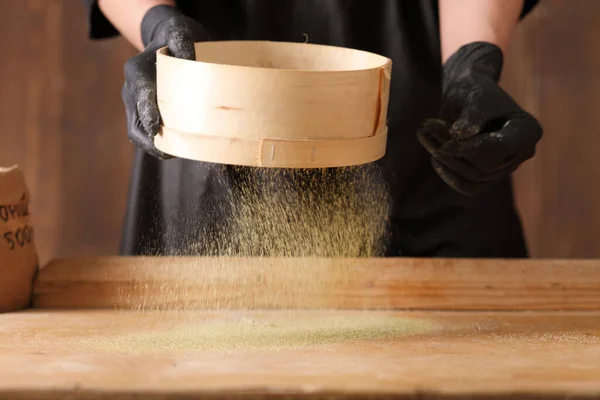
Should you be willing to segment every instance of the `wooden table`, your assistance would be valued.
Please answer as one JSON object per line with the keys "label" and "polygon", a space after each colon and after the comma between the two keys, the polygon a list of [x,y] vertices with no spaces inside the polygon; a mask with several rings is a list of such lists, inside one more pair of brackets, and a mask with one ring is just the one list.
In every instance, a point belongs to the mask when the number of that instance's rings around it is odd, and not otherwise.
{"label": "wooden table", "polygon": [[[126,398],[161,399],[254,397],[335,398],[600,398],[600,262],[581,260],[429,260],[419,259],[311,260],[314,276],[327,283],[303,300],[297,294],[312,278],[291,273],[303,260],[151,258],[97,258],[55,261],[42,270],[36,283],[35,309],[0,315],[0,399]],[[366,319],[386,321],[382,326],[351,334],[343,332],[315,340],[294,341],[294,331],[284,329],[289,323],[300,329],[334,318],[362,325]],[[184,335],[177,346],[165,346],[168,332],[191,328],[210,340],[191,344],[198,337]],[[222,296],[217,310],[212,301],[192,299],[194,289],[221,293],[234,288],[240,296]],[[215,334],[228,325],[224,333],[243,341],[240,347],[216,346],[224,340]],[[181,289],[182,297],[168,297],[169,287]],[[264,289],[287,288],[276,295],[264,295]],[[280,267],[277,273],[265,275],[265,264],[270,268]],[[241,323],[251,330],[230,330]],[[235,266],[241,273],[227,272]],[[391,334],[385,326],[396,326]],[[140,302],[148,309],[138,311]],[[277,340],[267,342],[274,333]],[[158,295],[148,296],[153,289]]]}

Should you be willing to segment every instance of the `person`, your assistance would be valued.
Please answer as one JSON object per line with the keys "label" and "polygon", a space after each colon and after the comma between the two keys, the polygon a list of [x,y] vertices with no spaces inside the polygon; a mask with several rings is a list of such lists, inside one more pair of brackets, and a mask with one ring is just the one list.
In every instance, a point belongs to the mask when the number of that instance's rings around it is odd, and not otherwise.
{"label": "person", "polygon": [[516,25],[538,4],[536,0],[203,0],[84,0],[88,9],[89,38],[96,40],[121,35],[140,51],[124,65],[125,80],[122,95],[126,113],[129,139],[136,147],[121,247],[121,254],[185,254],[179,243],[199,227],[185,222],[202,215],[198,223],[209,227],[219,223],[209,211],[233,182],[207,163],[174,158],[159,151],[152,143],[161,121],[156,102],[155,50],[167,45],[171,55],[188,59],[195,58],[194,42],[210,40],[268,40],[318,43],[365,50],[389,57],[393,62],[388,118],[389,131],[386,155],[378,162],[390,187],[391,205],[387,256],[434,257],[527,257],[528,253],[519,216],[514,203],[511,175],[522,162],[532,157],[542,136],[542,125],[498,86],[505,54]]}

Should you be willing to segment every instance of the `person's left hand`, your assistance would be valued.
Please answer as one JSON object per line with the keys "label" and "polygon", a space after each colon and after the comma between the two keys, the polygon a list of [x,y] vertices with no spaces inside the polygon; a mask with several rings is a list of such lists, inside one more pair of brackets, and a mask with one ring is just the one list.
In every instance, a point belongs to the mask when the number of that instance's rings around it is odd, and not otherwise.
{"label": "person's left hand", "polygon": [[513,172],[526,160],[534,156],[537,142],[541,139],[543,131],[541,126],[535,118],[518,106],[515,102],[498,84],[502,63],[502,53],[497,46],[487,43],[473,43],[460,48],[444,65],[444,75],[441,117],[424,121],[416,137],[432,156],[431,162],[438,175],[451,187],[464,195],[476,195]]}

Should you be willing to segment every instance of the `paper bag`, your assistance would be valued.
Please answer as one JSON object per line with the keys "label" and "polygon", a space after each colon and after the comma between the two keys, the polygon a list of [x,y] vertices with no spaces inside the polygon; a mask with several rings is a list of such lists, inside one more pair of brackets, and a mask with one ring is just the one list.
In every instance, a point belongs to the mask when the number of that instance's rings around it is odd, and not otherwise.
{"label": "paper bag", "polygon": [[35,245],[29,209],[29,194],[22,171],[16,165],[9,168],[0,168],[0,312],[19,310],[28,306],[32,295],[33,281],[38,269],[38,257]]}

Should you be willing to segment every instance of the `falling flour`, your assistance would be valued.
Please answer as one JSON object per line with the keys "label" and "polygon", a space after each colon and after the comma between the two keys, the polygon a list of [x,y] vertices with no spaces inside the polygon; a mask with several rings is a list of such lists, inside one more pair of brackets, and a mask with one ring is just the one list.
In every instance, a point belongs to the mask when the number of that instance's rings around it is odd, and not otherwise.
{"label": "falling flour", "polygon": [[[380,171],[373,165],[327,169],[275,169],[228,167],[228,192],[224,194],[217,213],[228,217],[186,238],[186,254],[201,257],[210,257],[210,261],[198,258],[199,268],[172,268],[171,264],[163,267],[165,271],[154,270],[157,275],[163,274],[170,279],[151,285],[133,282],[129,287],[122,289],[120,303],[139,310],[170,308],[177,304],[187,308],[218,309],[234,302],[248,308],[268,304],[268,308],[296,308],[294,302],[313,308],[337,306],[333,300],[342,302],[347,294],[337,289],[345,287],[350,272],[357,264],[349,259],[384,256],[386,250],[388,217],[390,204],[387,186]],[[138,276],[144,275],[145,266],[140,262]],[[239,260],[239,265],[232,265],[232,258],[251,257]],[[198,220],[190,219],[189,224],[203,226]],[[262,260],[268,259],[277,258],[277,263]],[[248,266],[249,262],[255,263],[253,269]]]}
{"label": "falling flour", "polygon": [[[188,223],[201,227],[197,234],[186,239],[184,254],[204,257],[201,270],[190,268],[164,273],[169,279],[157,285],[133,283],[121,293],[121,303],[139,311],[170,309],[175,306],[217,310],[236,304],[238,309],[259,308],[266,304],[272,309],[315,308],[336,308],[336,301],[343,302],[345,294],[339,287],[347,287],[348,272],[356,265],[343,259],[384,256],[386,251],[388,217],[390,204],[387,184],[375,165],[327,169],[272,169],[237,167],[224,167],[228,190],[217,204],[215,213],[227,216],[207,227],[192,218]],[[303,319],[292,317],[271,323],[249,320],[196,323],[182,316],[167,329],[133,332],[124,335],[98,338],[87,343],[92,346],[120,351],[137,351],[163,349],[187,350],[269,348],[281,348],[371,339],[388,339],[423,329],[419,322],[383,317],[362,317],[349,318]],[[259,272],[247,273],[249,262],[259,263]],[[239,257],[252,257],[238,264],[232,265],[230,259]],[[276,257],[277,263],[259,261]],[[278,274],[286,279],[272,279]],[[140,264],[140,275],[145,268]],[[206,256],[212,258],[206,263]]]}
{"label": "falling flour", "polygon": [[390,202],[386,182],[374,164],[350,167],[323,169],[273,169],[238,167],[232,167],[230,189],[221,203],[221,213],[228,216],[219,227],[212,226],[189,244],[189,253],[222,256],[365,257],[384,256],[386,248],[386,232]]}

